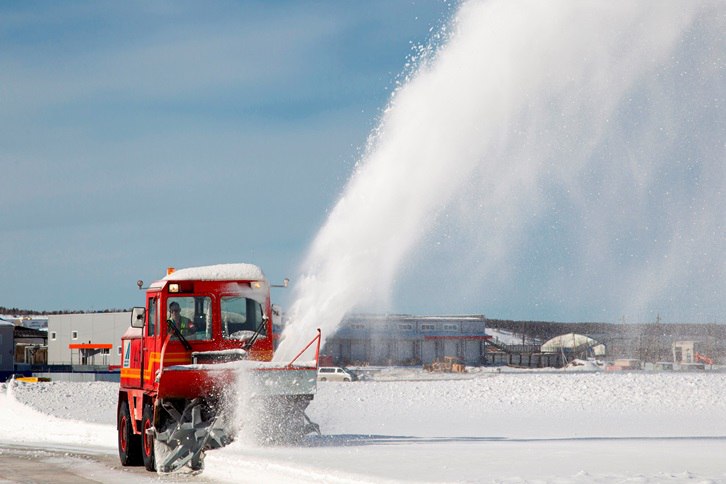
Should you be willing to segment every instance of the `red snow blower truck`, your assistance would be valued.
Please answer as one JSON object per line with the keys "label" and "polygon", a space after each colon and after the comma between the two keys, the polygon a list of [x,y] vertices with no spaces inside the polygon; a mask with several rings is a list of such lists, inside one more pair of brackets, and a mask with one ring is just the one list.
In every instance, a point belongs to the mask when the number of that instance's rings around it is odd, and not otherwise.
{"label": "red snow blower truck", "polygon": [[[249,264],[224,264],[167,271],[165,277],[146,288],[145,307],[133,308],[130,327],[122,337],[122,359],[117,410],[118,447],[120,460],[123,466],[144,465],[149,471],[172,472],[187,465],[194,470],[202,469],[205,451],[225,446],[233,440],[242,420],[254,427],[255,435],[265,442],[295,442],[320,429],[304,414],[315,393],[320,340],[320,330],[289,364],[272,362],[273,350],[272,309],[270,299],[270,285],[259,267]],[[295,363],[308,350],[315,353],[314,360]],[[144,282],[138,281],[141,290]]]}

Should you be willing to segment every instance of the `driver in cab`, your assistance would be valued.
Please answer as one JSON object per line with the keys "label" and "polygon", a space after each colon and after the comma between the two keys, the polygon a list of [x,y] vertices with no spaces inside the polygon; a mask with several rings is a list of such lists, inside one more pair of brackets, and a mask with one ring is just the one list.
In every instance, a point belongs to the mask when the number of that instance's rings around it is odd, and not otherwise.
{"label": "driver in cab", "polygon": [[178,302],[172,302],[169,306],[169,315],[168,319],[173,322],[184,336],[190,335],[195,332],[195,327],[192,320],[181,315],[181,311],[180,306]]}

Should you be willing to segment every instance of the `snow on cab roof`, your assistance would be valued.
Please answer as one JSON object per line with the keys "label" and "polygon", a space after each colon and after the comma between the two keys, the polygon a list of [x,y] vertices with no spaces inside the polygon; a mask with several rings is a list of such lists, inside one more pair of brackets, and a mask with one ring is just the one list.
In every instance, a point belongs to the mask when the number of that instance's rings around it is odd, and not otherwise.
{"label": "snow on cab roof", "polygon": [[265,276],[261,269],[256,265],[244,263],[236,263],[232,264],[223,264],[186,268],[177,270],[164,277],[163,280],[172,281],[195,280],[215,281],[234,280],[243,280],[247,281],[260,280],[264,280]]}

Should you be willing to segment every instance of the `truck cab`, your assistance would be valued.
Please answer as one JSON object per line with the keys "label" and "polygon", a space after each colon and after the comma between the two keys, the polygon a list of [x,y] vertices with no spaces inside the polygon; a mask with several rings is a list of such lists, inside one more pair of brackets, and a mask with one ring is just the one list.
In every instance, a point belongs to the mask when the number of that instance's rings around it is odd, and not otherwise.
{"label": "truck cab", "polygon": [[259,268],[246,264],[225,264],[226,272],[193,270],[170,271],[162,280],[153,283],[147,288],[145,308],[134,308],[131,328],[122,339],[121,387],[145,389],[154,392],[157,388],[156,377],[160,369],[162,352],[164,366],[208,362],[212,359],[229,361],[243,356],[250,360],[271,361],[273,353],[272,341],[271,308],[268,282]]}

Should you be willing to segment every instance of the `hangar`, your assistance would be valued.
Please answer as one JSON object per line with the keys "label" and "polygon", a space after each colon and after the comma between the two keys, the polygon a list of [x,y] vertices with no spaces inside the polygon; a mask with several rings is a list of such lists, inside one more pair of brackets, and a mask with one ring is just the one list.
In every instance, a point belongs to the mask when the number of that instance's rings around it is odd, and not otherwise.
{"label": "hangar", "polygon": [[428,364],[437,359],[446,356],[456,357],[471,365],[480,365],[486,352],[486,341],[492,338],[485,333],[485,317],[481,315],[443,316],[385,315],[368,315],[360,314],[347,316],[342,322],[336,333],[328,338],[323,350],[324,354],[332,356],[333,361],[341,365],[417,365]]}

